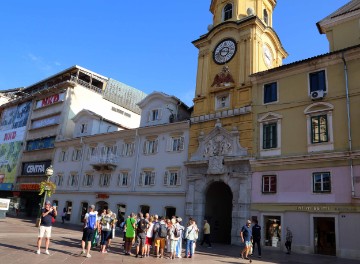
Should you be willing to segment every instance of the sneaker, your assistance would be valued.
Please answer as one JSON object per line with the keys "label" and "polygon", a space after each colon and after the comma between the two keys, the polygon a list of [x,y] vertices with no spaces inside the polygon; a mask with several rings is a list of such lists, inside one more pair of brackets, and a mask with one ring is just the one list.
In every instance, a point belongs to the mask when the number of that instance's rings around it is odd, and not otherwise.
{"label": "sneaker", "polygon": [[50,255],[50,254],[48,250],[47,251],[46,249],[45,254]]}
{"label": "sneaker", "polygon": [[36,254],[40,254],[40,250],[38,250],[37,249]]}
{"label": "sneaker", "polygon": [[89,254],[86,255],[87,258],[91,258],[91,255]]}
{"label": "sneaker", "polygon": [[82,250],[80,254],[81,255],[85,255],[86,251],[85,253],[85,250]]}

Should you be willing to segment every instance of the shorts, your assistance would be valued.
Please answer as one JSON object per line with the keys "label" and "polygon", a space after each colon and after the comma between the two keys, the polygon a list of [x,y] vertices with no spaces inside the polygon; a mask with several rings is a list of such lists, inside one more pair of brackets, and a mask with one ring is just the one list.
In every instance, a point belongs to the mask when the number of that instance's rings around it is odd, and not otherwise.
{"label": "shorts", "polygon": [[145,244],[148,245],[152,245],[152,240],[153,242],[152,237],[146,237],[146,239]]}
{"label": "shorts", "polygon": [[51,236],[51,231],[52,227],[50,226],[43,226],[41,225],[39,229],[39,234],[38,236],[39,238],[43,238],[45,236],[46,238],[50,238]]}
{"label": "shorts", "polygon": [[245,241],[245,247],[251,247],[252,245],[251,241]]}
{"label": "shorts", "polygon": [[82,241],[85,241],[85,243],[90,242],[92,242],[93,238],[94,238],[95,230],[87,228],[84,228],[83,232]]}
{"label": "shorts", "polygon": [[176,251],[176,247],[178,242],[178,240],[171,240],[170,243],[170,252],[175,252]]}
{"label": "shorts", "polygon": [[140,233],[142,234],[137,234],[136,239],[136,243],[139,245],[145,245],[146,237],[145,233]]}
{"label": "shorts", "polygon": [[156,238],[155,241],[155,246],[160,248],[163,249],[165,248],[165,244],[166,240],[165,238]]}

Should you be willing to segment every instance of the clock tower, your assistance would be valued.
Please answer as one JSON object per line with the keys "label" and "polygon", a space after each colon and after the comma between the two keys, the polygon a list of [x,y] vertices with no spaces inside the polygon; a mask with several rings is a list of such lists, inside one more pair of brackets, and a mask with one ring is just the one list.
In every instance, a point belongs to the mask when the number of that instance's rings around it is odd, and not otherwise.
{"label": "clock tower", "polygon": [[254,73],[267,70],[282,65],[282,61],[287,55],[276,33],[272,27],[274,9],[276,4],[276,0],[211,0],[210,10],[213,15],[212,24],[208,26],[208,32],[192,43],[199,49],[194,109],[191,119],[189,150],[189,159],[186,165],[188,169],[188,188],[186,196],[186,214],[195,218],[199,221],[205,218],[210,221],[210,225],[217,225],[218,233],[212,233],[215,241],[236,244],[240,243],[237,228],[243,225],[250,216],[251,173],[250,158],[254,153],[254,127],[252,109],[252,84],[249,76]]}

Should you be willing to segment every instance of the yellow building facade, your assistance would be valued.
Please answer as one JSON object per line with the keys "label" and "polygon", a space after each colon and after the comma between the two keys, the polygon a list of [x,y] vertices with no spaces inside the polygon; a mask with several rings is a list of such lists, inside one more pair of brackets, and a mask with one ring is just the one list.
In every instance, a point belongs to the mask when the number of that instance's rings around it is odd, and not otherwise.
{"label": "yellow building facade", "polygon": [[269,0],[244,1],[211,0],[210,10],[213,15],[213,24],[208,27],[208,32],[193,42],[199,51],[195,97],[190,129],[189,158],[185,165],[188,171],[188,187],[186,197],[186,214],[200,221],[205,218],[213,228],[212,237],[217,242],[240,244],[239,231],[247,219],[258,220],[262,228],[262,246],[284,250],[285,227],[289,227],[294,234],[293,250],[297,252],[333,255],[351,258],[360,258],[356,240],[360,233],[348,244],[349,238],[340,236],[341,232],[348,234],[354,231],[353,224],[360,221],[360,138],[358,116],[360,69],[360,33],[359,29],[360,1],[352,1],[319,22],[317,26],[321,34],[325,34],[329,42],[329,53],[282,66],[282,60],[288,56],[272,26],[275,1]]}

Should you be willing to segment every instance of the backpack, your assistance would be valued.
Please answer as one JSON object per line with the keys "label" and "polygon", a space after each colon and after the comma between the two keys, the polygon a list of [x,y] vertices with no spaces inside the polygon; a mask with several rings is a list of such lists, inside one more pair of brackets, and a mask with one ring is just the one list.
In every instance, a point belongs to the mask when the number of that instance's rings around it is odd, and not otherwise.
{"label": "backpack", "polygon": [[167,236],[167,228],[165,224],[160,224],[159,231],[158,229],[158,234],[160,238],[166,238]]}
{"label": "backpack", "polygon": [[180,233],[181,233],[179,229],[175,226],[174,229],[174,236],[175,238],[179,238],[180,237]]}
{"label": "backpack", "polygon": [[87,223],[86,227],[92,230],[96,229],[95,228],[97,217],[97,215],[95,214],[90,214],[89,212],[89,215],[87,219]]}
{"label": "backpack", "polygon": [[137,232],[140,233],[145,233],[147,228],[146,220],[144,219],[140,219],[140,221],[138,223],[137,228]]}

